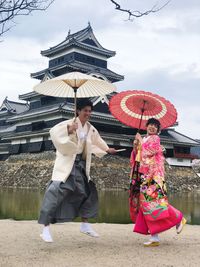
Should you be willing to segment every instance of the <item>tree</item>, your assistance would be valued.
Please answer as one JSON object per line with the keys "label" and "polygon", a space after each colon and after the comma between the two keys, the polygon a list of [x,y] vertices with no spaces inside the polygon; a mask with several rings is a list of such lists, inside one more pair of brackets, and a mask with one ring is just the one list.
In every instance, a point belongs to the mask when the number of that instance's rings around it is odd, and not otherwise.
{"label": "tree", "polygon": [[[47,9],[52,3],[55,0],[0,0],[0,37],[6,32],[10,30],[10,28],[14,26],[15,22],[15,18],[18,16],[28,15],[32,12],[38,10],[42,11]],[[149,10],[143,12],[139,11],[133,11],[128,9],[122,8],[118,1],[110,0],[111,3],[115,5],[115,9],[119,11],[124,12],[128,14],[128,20],[132,20],[133,18],[137,18],[153,13],[157,12],[166,6],[171,0],[165,0],[167,1],[164,5],[160,6],[156,4]]]}
{"label": "tree", "polygon": [[15,24],[14,20],[17,16],[28,15],[32,12],[37,10],[41,11],[45,10],[51,5],[54,0],[0,0],[0,36],[2,36],[5,32],[9,31],[11,27]]}
{"label": "tree", "polygon": [[133,20],[133,18],[138,18],[143,16],[148,15],[151,13],[155,13],[159,11],[167,5],[171,0],[166,1],[166,3],[160,6],[157,4],[156,4],[149,10],[142,12],[137,10],[133,11],[129,9],[122,8],[120,4],[116,1],[110,0],[110,2],[111,2],[115,5],[115,9],[121,12],[124,12],[128,14],[128,20]]}

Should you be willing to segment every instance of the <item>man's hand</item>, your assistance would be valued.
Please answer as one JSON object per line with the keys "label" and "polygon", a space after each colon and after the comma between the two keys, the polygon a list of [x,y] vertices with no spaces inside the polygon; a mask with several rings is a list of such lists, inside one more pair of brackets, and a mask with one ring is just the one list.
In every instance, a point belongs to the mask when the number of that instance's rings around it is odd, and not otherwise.
{"label": "man's hand", "polygon": [[109,154],[113,154],[117,153],[117,150],[114,148],[109,148],[106,152]]}
{"label": "man's hand", "polygon": [[78,123],[73,122],[71,125],[67,125],[68,134],[73,134],[78,128]]}

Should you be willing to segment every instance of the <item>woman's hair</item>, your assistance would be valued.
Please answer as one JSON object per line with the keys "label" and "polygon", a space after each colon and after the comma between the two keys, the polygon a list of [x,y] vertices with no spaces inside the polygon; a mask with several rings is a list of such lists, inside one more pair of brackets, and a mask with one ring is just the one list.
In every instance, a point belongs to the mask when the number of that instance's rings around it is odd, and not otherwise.
{"label": "woman's hair", "polygon": [[93,109],[93,104],[89,99],[85,98],[80,98],[82,99],[78,99],[77,104],[77,110],[79,110],[79,111],[86,107],[86,106],[90,106],[92,111]]}
{"label": "woman's hair", "polygon": [[150,120],[149,118],[146,124],[146,128],[149,124],[152,124],[156,126],[158,130],[159,133],[161,126],[161,125],[159,121],[160,120],[158,120],[154,118],[150,118]]}

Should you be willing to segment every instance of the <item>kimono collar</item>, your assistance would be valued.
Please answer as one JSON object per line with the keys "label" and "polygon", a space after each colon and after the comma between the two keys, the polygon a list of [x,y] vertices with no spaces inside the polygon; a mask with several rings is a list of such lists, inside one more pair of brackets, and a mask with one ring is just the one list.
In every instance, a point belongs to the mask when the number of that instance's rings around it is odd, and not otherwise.
{"label": "kimono collar", "polygon": [[[79,127],[80,125],[82,129],[86,124],[88,127],[91,125],[87,120],[84,126],[82,124],[78,116],[76,119],[76,121],[78,124]],[[75,119],[76,118],[73,118],[73,122]]]}

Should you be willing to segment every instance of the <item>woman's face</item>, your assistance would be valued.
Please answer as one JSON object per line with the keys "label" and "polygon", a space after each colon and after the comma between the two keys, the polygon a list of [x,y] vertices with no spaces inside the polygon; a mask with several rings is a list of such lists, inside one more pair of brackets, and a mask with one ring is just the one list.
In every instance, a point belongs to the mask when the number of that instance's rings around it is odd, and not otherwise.
{"label": "woman's face", "polygon": [[158,127],[154,124],[149,124],[147,127],[147,134],[149,135],[153,135],[158,133]]}

